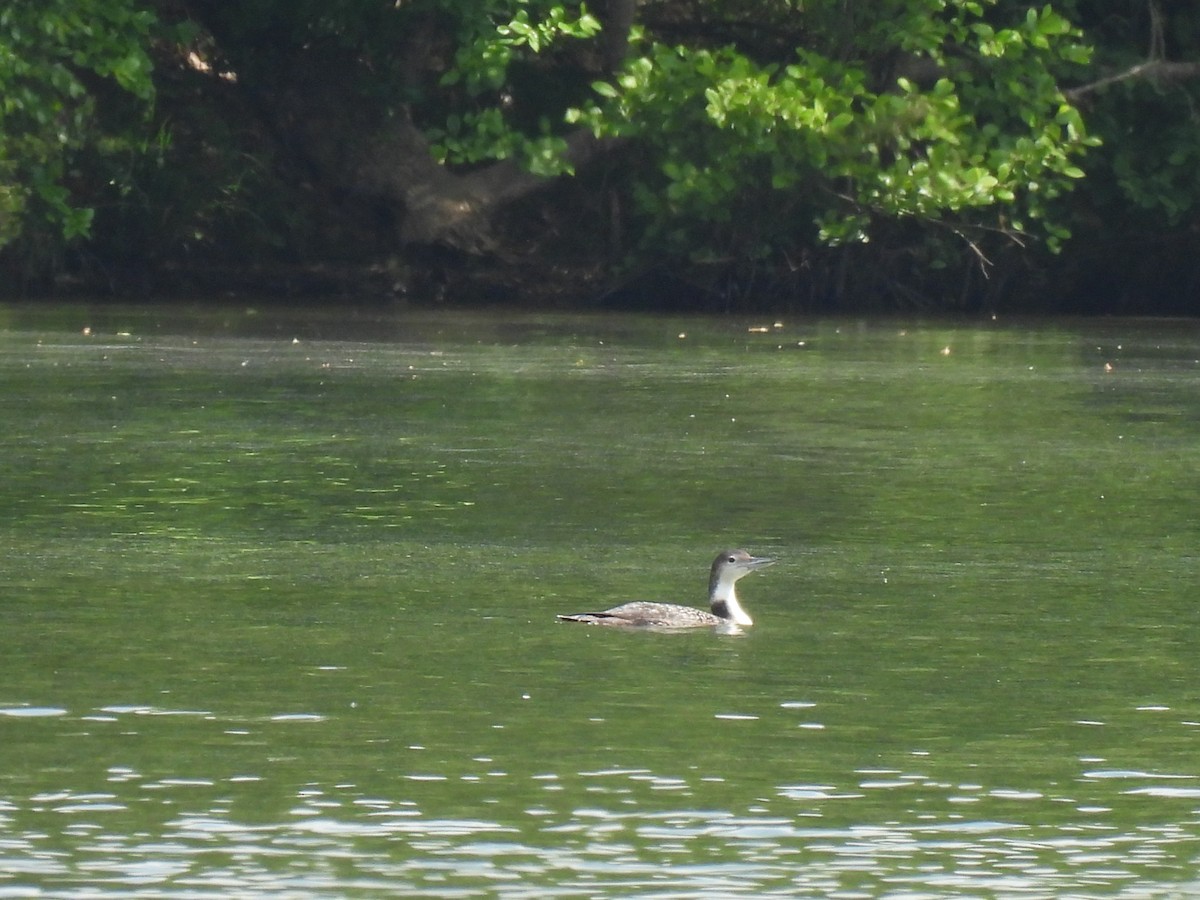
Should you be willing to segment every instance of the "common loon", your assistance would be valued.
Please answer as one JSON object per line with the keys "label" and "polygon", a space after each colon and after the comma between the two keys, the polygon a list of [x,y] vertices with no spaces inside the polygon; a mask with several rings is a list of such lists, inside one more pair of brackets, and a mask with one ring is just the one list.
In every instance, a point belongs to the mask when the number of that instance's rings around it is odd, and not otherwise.
{"label": "common loon", "polygon": [[711,612],[675,604],[639,601],[627,603],[599,612],[556,616],[559,620],[609,626],[667,628],[689,628],[725,625],[749,626],[753,624],[752,619],[742,608],[736,596],[735,585],[738,580],[753,571],[773,564],[776,560],[772,558],[755,558],[743,549],[724,551],[716,556],[711,568],[709,583],[709,600]]}

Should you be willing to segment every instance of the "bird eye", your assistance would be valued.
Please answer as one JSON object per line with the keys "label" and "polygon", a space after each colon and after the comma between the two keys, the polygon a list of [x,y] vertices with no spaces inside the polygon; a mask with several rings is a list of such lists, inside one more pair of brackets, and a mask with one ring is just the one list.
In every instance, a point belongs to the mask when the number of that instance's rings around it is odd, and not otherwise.
{"label": "bird eye", "polygon": [[730,563],[734,563],[737,561],[737,557],[730,555],[732,556],[729,556],[727,561]]}

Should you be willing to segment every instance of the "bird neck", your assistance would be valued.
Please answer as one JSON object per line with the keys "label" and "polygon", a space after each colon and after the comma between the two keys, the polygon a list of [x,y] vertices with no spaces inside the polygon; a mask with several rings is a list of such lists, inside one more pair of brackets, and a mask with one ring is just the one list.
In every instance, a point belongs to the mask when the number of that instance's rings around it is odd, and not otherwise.
{"label": "bird neck", "polygon": [[748,626],[754,624],[751,618],[741,607],[735,592],[734,580],[727,581],[715,579],[710,588],[710,606],[714,615],[738,625]]}

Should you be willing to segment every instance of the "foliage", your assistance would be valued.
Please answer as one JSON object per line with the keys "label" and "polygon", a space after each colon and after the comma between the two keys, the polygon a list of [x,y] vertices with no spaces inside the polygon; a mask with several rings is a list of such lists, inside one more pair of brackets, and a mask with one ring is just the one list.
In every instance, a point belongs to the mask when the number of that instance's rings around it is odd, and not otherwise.
{"label": "foliage", "polygon": [[[987,261],[981,245],[998,234],[1023,243],[1027,233],[1056,250],[1068,234],[1053,202],[1084,175],[1079,160],[1094,141],[1059,87],[1064,71],[1081,71],[1090,56],[1079,29],[1052,8],[986,0],[888,0],[884,2],[707,0],[688,8],[668,2],[646,4],[632,38],[633,52],[615,76],[592,82],[593,92],[566,110],[567,124],[589,128],[599,137],[627,139],[637,146],[622,182],[636,209],[639,256],[728,270],[763,263],[776,269],[789,268],[812,247],[862,243],[896,233],[895,222],[918,223],[907,239],[929,267],[954,265],[968,246],[975,261]],[[451,111],[429,127],[440,160],[475,165],[486,159],[516,157],[541,174],[569,170],[554,154],[561,146],[557,106],[544,102],[534,128],[518,120],[503,102],[517,66],[572,39],[587,39],[596,32],[591,15],[568,16],[560,4],[519,2],[476,16],[440,86],[464,85],[474,108]]]}
{"label": "foliage", "polygon": [[[0,9],[0,245],[51,258],[73,241],[105,260],[124,253],[144,259],[323,259],[393,253],[405,202],[359,190],[357,179],[323,173],[289,127],[308,113],[329,116],[330,97],[353,98],[348,123],[400,121],[415,124],[449,183],[504,159],[542,177],[573,173],[579,133],[590,130],[609,150],[608,163],[568,192],[545,196],[531,224],[578,230],[577,249],[591,267],[620,260],[628,271],[654,264],[721,291],[748,290],[748,273],[767,273],[787,290],[820,282],[827,298],[853,288],[830,273],[869,270],[888,295],[966,291],[1010,258],[1050,271],[1036,248],[1061,249],[1072,231],[1102,255],[1120,238],[1112,223],[1128,222],[1139,234],[1171,234],[1180,257],[1195,257],[1185,237],[1200,198],[1200,130],[1194,126],[1200,95],[1192,82],[1122,76],[1145,60],[1194,59],[1200,48],[1200,15],[1156,0],[1056,0],[1055,6],[996,0],[640,0],[632,32],[612,20],[624,0],[590,6],[574,0],[95,0],[85,11],[73,0],[16,0]],[[355,124],[344,132],[345,161],[368,142]],[[341,92],[312,97],[323,81]]]}
{"label": "foliage", "polygon": [[[1088,60],[1077,30],[1050,8],[1032,9],[1003,25],[992,22],[1005,11],[976,1],[927,0],[864,4],[808,3],[787,22],[800,40],[784,57],[762,60],[735,43],[710,48],[668,45],[643,32],[636,55],[614,81],[595,85],[601,99],[573,115],[600,133],[635,136],[649,148],[648,168],[636,190],[639,205],[647,217],[648,237],[660,248],[692,256],[764,258],[796,251],[814,241],[830,244],[869,241],[875,221],[912,218],[934,225],[948,223],[959,234],[988,227],[1019,235],[1038,220],[1051,244],[1066,236],[1060,225],[1046,222],[1047,203],[1083,174],[1076,161],[1089,142],[1079,113],[1064,100],[1051,67]],[[812,13],[852,18],[830,33],[807,28]],[[854,32],[856,44],[846,47],[844,29]]]}
{"label": "foliage", "polygon": [[[566,41],[593,39],[600,31],[600,21],[582,4],[572,8],[551,0],[517,0],[506,7],[498,6],[462,18],[458,24],[458,47],[452,64],[440,78],[437,86],[451,91],[443,96],[442,121],[427,125],[436,158],[443,163],[458,164],[514,158],[535,174],[551,176],[573,172],[563,155],[564,143],[560,136],[562,109],[539,109],[526,117],[533,128],[521,128],[509,110],[516,103],[512,93],[512,82],[542,54],[549,55]],[[553,94],[544,81],[537,88],[543,96],[537,106],[543,106],[547,95]]]}
{"label": "foliage", "polygon": [[1200,89],[1197,78],[1172,80],[1155,77],[1122,77],[1146,64],[1153,65],[1167,59],[1194,60],[1200,55],[1200,15],[1181,5],[1162,7],[1156,2],[1122,3],[1078,1],[1070,3],[1072,14],[1094,24],[1090,35],[1097,45],[1097,76],[1104,86],[1085,92],[1078,101],[1087,114],[1092,130],[1103,137],[1103,150],[1091,155],[1087,169],[1130,210],[1146,211],[1168,226],[1179,225],[1200,202],[1200,180],[1194,176],[1200,161]]}
{"label": "foliage", "polygon": [[147,38],[154,17],[128,0],[98,0],[83,7],[72,0],[13,0],[0,10],[0,247],[24,235],[35,240],[49,230],[67,241],[87,234],[95,211],[77,192],[81,155],[92,153],[116,184],[125,158],[142,148],[144,117],[154,97]]}
{"label": "foliage", "polygon": [[1195,226],[1200,197],[1200,65],[1200,14],[1194,5],[1145,0],[1062,0],[1064,12],[1084,27],[1087,38],[1096,48],[1091,68],[1064,78],[1070,97],[1102,144],[1081,164],[1087,174],[1083,189],[1060,199],[1058,215],[1070,224],[1073,236],[1062,257],[1045,266],[1050,291],[1060,297],[1061,306],[1072,311],[1108,310],[1139,313],[1157,311],[1195,315],[1198,311],[1196,285],[1200,283],[1200,235]]}

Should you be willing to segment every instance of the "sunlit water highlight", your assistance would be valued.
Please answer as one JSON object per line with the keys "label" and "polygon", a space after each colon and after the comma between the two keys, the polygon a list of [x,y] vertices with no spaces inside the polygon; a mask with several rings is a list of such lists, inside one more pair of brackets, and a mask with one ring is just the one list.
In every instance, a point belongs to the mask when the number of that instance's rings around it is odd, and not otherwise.
{"label": "sunlit water highlight", "polygon": [[[1170,897],[1195,893],[1200,833],[1198,530],[1200,332],[1193,323],[1066,323],[1010,327],[622,318],[214,313],[70,308],[6,310],[0,345],[6,555],[0,563],[0,897],[454,896]],[[732,543],[784,561],[738,585],[756,626],[739,635],[618,633],[555,623],[553,614],[638,597],[700,604],[711,553]]]}

